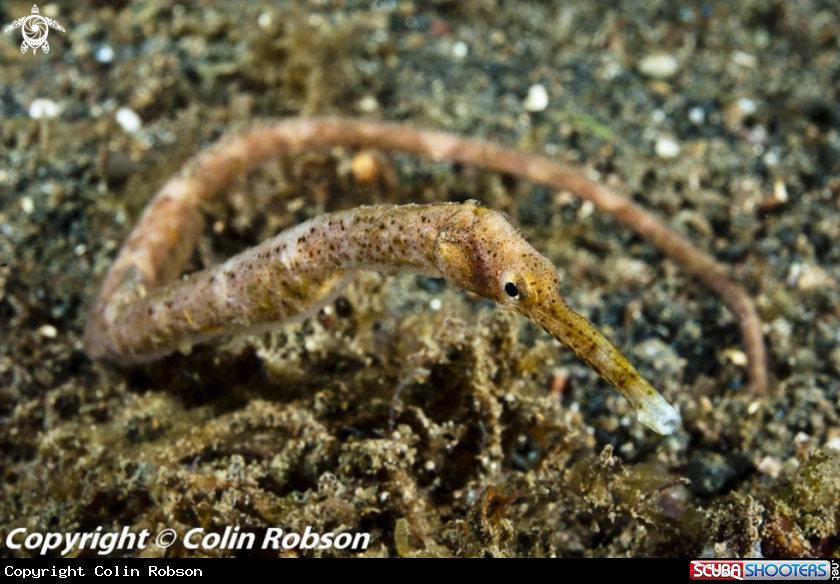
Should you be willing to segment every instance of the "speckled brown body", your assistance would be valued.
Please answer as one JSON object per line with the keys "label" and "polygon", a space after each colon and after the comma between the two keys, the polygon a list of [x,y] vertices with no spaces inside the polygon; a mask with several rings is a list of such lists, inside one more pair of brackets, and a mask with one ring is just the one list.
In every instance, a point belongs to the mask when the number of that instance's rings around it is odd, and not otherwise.
{"label": "speckled brown body", "polygon": [[435,241],[442,228],[453,216],[464,212],[464,206],[452,204],[423,205],[368,206],[315,218],[258,245],[216,267],[147,294],[137,291],[135,299],[127,305],[113,328],[113,345],[102,347],[103,357],[125,363],[144,362],[217,336],[258,330],[311,315],[335,297],[352,272],[362,269],[390,272],[407,271],[441,277],[435,263]]}

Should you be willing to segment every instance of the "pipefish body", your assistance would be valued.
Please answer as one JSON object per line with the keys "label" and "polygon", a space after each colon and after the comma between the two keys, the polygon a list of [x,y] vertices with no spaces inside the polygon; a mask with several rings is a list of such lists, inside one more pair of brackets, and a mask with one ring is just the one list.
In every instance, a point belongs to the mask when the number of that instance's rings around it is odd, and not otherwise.
{"label": "pipefish body", "polygon": [[[670,434],[680,425],[680,415],[597,329],[568,306],[561,296],[557,269],[519,234],[502,214],[479,206],[477,202],[368,206],[322,215],[288,230],[220,264],[164,286],[178,274],[171,267],[181,265],[202,226],[197,201],[205,192],[206,183],[192,178],[171,180],[152,203],[115,263],[92,310],[85,336],[85,350],[91,358],[109,360],[124,364],[142,363],[215,337],[262,330],[314,314],[334,299],[357,270],[376,270],[388,273],[408,272],[443,278],[452,286],[472,291],[535,322],[614,386],[635,409],[640,423],[662,434]],[[175,258],[164,262],[163,254]]]}
{"label": "pipefish body", "polygon": [[481,207],[473,201],[461,204],[449,203],[427,205],[369,206],[320,216],[285,232],[213,268],[147,294],[123,306],[108,338],[86,346],[90,356],[128,363],[144,362],[221,335],[258,331],[270,326],[306,317],[333,300],[356,269],[376,270],[389,273],[409,272],[444,278],[450,285],[477,293],[530,319],[572,351],[627,398],[643,424],[663,434],[671,433],[679,424],[679,415],[593,325],[572,310],[560,296],[557,272],[553,264],[531,247],[500,213]]}

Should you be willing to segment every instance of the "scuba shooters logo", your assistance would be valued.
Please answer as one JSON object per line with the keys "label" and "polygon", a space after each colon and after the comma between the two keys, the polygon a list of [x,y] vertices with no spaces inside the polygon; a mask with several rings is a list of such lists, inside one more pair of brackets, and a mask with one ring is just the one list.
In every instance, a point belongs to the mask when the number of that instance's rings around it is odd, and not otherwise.
{"label": "scuba shooters logo", "polygon": [[696,560],[691,562],[691,571],[690,576],[692,580],[743,580],[743,562],[739,561],[698,561]]}
{"label": "scuba shooters logo", "polygon": [[33,5],[30,15],[16,20],[6,27],[5,32],[10,32],[22,27],[23,41],[21,48],[21,53],[26,53],[29,48],[33,48],[33,56],[40,47],[46,55],[50,49],[47,39],[50,28],[62,32],[66,31],[56,20],[40,15],[37,5]]}
{"label": "scuba shooters logo", "polygon": [[690,567],[690,579],[696,580],[840,580],[837,560],[783,560],[779,561],[763,560],[692,560]]}

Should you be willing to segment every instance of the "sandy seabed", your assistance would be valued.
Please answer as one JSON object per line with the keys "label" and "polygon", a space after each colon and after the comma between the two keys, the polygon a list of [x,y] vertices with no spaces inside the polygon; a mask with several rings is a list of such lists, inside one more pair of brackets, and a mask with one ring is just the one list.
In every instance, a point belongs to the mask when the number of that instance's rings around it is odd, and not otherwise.
{"label": "sandy seabed", "polygon": [[[87,3],[57,1],[40,8],[66,30],[49,32],[50,53],[20,53],[21,30],[0,37],[0,533],[110,533],[174,530],[175,544],[115,549],[109,556],[640,556],[837,557],[840,547],[840,111],[840,26],[833,1],[715,3],[538,1],[342,1],[223,3],[119,0]],[[367,117],[479,137],[553,157],[626,192],[730,267],[733,278],[753,294],[764,322],[773,388],[766,397],[751,394],[737,322],[718,300],[635,234],[567,194],[458,165],[397,156],[388,159],[400,180],[359,181],[352,150],[336,149],[276,160],[236,182],[225,202],[207,207],[208,225],[189,270],[203,269],[317,213],[377,202],[477,201],[510,214],[530,242],[557,264],[566,300],[610,337],[683,415],[683,428],[667,438],[636,425],[632,410],[615,391],[535,326],[476,297],[423,277],[363,274],[316,318],[260,336],[226,339],[131,370],[89,361],[81,346],[86,312],[118,248],[151,195],[191,156],[220,137],[262,119],[312,115]],[[366,550],[187,545],[190,529],[221,536],[233,527],[262,541],[272,531],[370,535]],[[0,5],[2,26],[30,13],[31,4],[15,1]],[[40,549],[11,549],[2,541],[0,556],[36,556]],[[76,548],[69,555],[96,555],[94,548]]]}

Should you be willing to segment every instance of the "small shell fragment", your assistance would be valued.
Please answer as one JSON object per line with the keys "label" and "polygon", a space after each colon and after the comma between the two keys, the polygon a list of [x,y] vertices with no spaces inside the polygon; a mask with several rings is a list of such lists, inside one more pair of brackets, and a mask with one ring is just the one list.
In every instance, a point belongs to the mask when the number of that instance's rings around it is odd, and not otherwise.
{"label": "small shell fragment", "polygon": [[46,338],[53,339],[57,337],[58,331],[54,326],[50,325],[42,325],[37,331],[39,335]]}
{"label": "small shell fragment", "polygon": [[123,130],[129,134],[137,134],[142,128],[142,121],[140,117],[136,112],[129,108],[124,107],[117,110],[115,117],[116,122]]}
{"label": "small shell fragment", "polygon": [[660,136],[656,141],[654,149],[657,156],[661,158],[668,159],[676,158],[681,152],[681,147],[675,140],[667,136]]}
{"label": "small shell fragment", "polygon": [[549,102],[549,98],[547,90],[542,84],[535,84],[529,88],[527,96],[524,101],[523,105],[526,110],[534,113],[544,111],[547,107]]}
{"label": "small shell fragment", "polygon": [[30,105],[28,112],[31,119],[44,119],[57,118],[61,111],[60,106],[52,100],[39,98],[34,100]]}
{"label": "small shell fragment", "polygon": [[738,349],[728,349],[723,352],[723,356],[728,360],[735,365],[739,367],[745,367],[748,361],[747,356],[744,352]]}
{"label": "small shell fragment", "polygon": [[647,56],[641,59],[638,65],[638,70],[644,75],[651,78],[663,80],[671,77],[676,74],[679,68],[679,64],[675,57],[666,53],[656,53]]}

